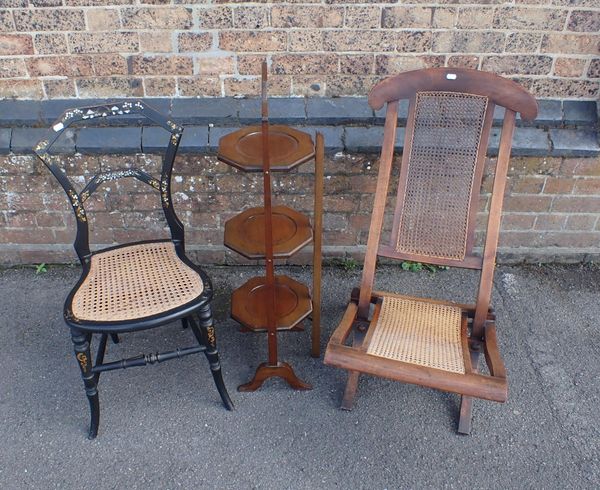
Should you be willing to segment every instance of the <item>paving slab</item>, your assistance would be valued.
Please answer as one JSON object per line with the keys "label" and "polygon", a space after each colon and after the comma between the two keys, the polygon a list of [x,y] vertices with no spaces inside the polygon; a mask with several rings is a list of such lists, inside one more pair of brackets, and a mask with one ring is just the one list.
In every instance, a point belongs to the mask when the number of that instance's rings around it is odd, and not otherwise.
{"label": "paving slab", "polygon": [[[237,393],[234,387],[247,381],[266,354],[266,337],[261,334],[244,334],[228,316],[231,291],[262,270],[255,267],[208,267],[215,286],[215,322],[225,380],[237,409],[228,413],[221,405],[204,356],[192,356],[151,367],[104,373],[100,381],[101,423],[98,439],[87,441],[88,408],[68,332],[62,321],[62,302],[79,275],[78,267],[53,267],[44,275],[29,269],[0,270],[0,373],[0,488],[75,488],[84,478],[98,488],[264,488],[268,489],[345,488],[597,488],[600,484],[600,438],[597,411],[600,401],[600,344],[598,338],[600,271],[589,266],[500,267],[496,271],[493,300],[498,320],[498,336],[509,378],[509,400],[505,404],[475,401],[473,432],[469,437],[455,434],[459,396],[367,376],[361,377],[357,402],[352,413],[338,410],[346,376],[343,371],[322,365],[322,360],[309,358],[309,333],[289,333],[280,336],[281,358],[291,363],[301,377],[314,385],[310,392],[294,392],[277,380],[270,380],[256,393]],[[379,269],[377,288],[469,302],[475,294],[477,274],[471,271],[410,272],[386,265]],[[323,345],[341,318],[351,289],[359,283],[360,271],[326,267],[323,274]],[[108,357],[128,356],[194,344],[191,334],[177,325],[123,336],[121,344],[109,346]],[[281,271],[305,283],[310,281],[310,268],[286,268]]]}

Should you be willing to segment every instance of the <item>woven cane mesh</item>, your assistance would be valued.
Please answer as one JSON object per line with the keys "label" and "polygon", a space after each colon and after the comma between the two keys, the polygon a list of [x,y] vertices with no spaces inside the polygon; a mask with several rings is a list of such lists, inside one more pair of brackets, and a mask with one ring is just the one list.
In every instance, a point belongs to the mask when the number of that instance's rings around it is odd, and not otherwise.
{"label": "woven cane mesh", "polygon": [[456,373],[465,373],[461,340],[461,308],[395,297],[384,297],[379,317],[372,337],[367,350],[367,354]]}
{"label": "woven cane mesh", "polygon": [[188,303],[203,292],[203,283],[199,275],[179,259],[172,242],[158,242],[160,243],[138,244],[92,255],[89,274],[73,297],[72,310],[75,317],[82,320],[97,321],[123,321],[141,318],[162,313]]}
{"label": "woven cane mesh", "polygon": [[417,94],[411,152],[408,161],[408,176],[397,240],[396,250],[400,252],[435,257],[461,260],[465,258],[469,214],[475,170],[481,135],[488,99],[484,97],[452,92],[423,92]]}

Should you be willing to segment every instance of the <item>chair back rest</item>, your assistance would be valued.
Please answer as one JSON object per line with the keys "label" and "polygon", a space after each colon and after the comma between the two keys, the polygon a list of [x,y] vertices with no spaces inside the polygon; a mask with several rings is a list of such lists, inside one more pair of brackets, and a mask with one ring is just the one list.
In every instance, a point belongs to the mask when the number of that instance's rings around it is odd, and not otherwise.
{"label": "chair back rest", "polygon": [[[183,130],[183,128],[150,107],[142,100],[118,102],[102,105],[70,109],[66,110],[55,122],[44,137],[34,146],[34,151],[59,182],[67,195],[76,217],[77,231],[74,246],[82,265],[90,258],[89,233],[88,222],[85,204],[91,195],[103,184],[126,177],[133,177],[147,184],[159,192],[162,208],[170,230],[172,240],[177,247],[184,248],[184,229],[173,208],[171,196],[171,180],[172,168]],[[138,114],[163,128],[171,134],[164,156],[160,178],[156,178],[144,171],[135,167],[98,173],[91,178],[79,193],[72,182],[61,167],[61,156],[51,152],[52,146],[66,129],[77,122],[109,117],[124,117]]]}
{"label": "chair back rest", "polygon": [[[492,268],[496,252],[502,202],[504,187],[516,112],[524,119],[534,119],[537,113],[537,102],[527,91],[514,82],[489,73],[466,69],[437,68],[407,72],[387,79],[374,86],[369,96],[369,103],[376,111],[387,103],[386,120],[377,187],[359,303],[359,315],[367,316],[377,255],[393,258],[442,265],[479,269],[483,270],[477,304],[487,311],[491,286],[490,263]],[[499,158],[496,167],[483,258],[473,254],[476,217],[489,137],[496,105],[505,107]],[[396,202],[389,243],[381,243],[381,231],[389,183],[396,131],[398,103],[399,99],[408,99],[409,105]]]}

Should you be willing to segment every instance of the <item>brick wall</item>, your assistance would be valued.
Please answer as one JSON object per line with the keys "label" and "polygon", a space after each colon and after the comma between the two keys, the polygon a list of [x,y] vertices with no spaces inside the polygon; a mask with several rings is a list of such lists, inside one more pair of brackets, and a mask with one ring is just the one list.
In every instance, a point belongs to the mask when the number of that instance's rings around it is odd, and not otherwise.
{"label": "brick wall", "polygon": [[[516,157],[511,161],[500,243],[500,261],[591,261],[600,258],[600,158],[562,158]],[[30,155],[7,155],[0,158],[0,263],[71,262],[75,259],[72,247],[75,225],[71,209],[63,192],[42,164]],[[223,224],[241,209],[260,204],[262,184],[259,175],[242,174],[210,156],[180,155],[176,161],[173,193],[175,208],[185,224],[188,248],[199,262],[224,263],[243,262],[239,255],[226,251],[223,246]],[[377,170],[377,158],[373,155],[348,154],[328,155],[326,162],[324,232],[325,255],[329,257],[361,257],[366,243]],[[165,229],[157,194],[148,186],[132,179],[124,179],[106,186],[93,195],[88,204],[93,243],[105,245],[135,239],[156,239]],[[105,170],[121,167],[135,159],[142,168],[156,175],[160,159],[154,155],[110,156],[73,155],[65,158],[68,174],[80,184],[101,168]],[[290,174],[277,174],[274,182],[275,202],[285,204],[310,215],[312,211],[312,164],[306,164]],[[481,217],[487,208],[491,182],[487,171],[482,188]],[[295,263],[310,260],[308,250],[293,259]]]}
{"label": "brick wall", "polygon": [[364,95],[379,77],[404,70],[435,66],[465,66],[494,71],[517,79],[540,98],[593,99],[598,97],[600,77],[600,5],[597,0],[468,0],[459,2],[444,0],[414,0],[407,2],[387,0],[319,0],[268,2],[133,0],[1,0],[0,5],[0,96],[36,99],[50,98],[136,96],[157,97],[219,96],[257,94],[259,60],[269,59],[272,95],[321,96]]}

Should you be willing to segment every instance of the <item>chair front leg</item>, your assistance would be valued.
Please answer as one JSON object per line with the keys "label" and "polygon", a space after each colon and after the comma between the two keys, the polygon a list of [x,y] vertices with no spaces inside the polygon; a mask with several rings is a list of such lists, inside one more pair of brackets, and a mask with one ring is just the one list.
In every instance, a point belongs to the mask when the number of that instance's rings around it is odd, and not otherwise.
{"label": "chair front leg", "polygon": [[92,334],[83,332],[72,328],[71,335],[76,359],[79,365],[86,392],[90,407],[90,426],[88,435],[88,439],[93,439],[97,436],[99,424],[100,411],[99,402],[99,397],[97,387],[97,378],[92,372],[92,361],[90,345]]}
{"label": "chair front leg", "polygon": [[199,342],[206,347],[205,354],[209,363],[213,377],[215,383],[224,405],[229,410],[233,410],[234,406],[227,391],[222,375],[221,367],[216,344],[216,337],[210,304],[206,303],[198,312],[199,328],[195,328],[194,322],[189,322]]}

